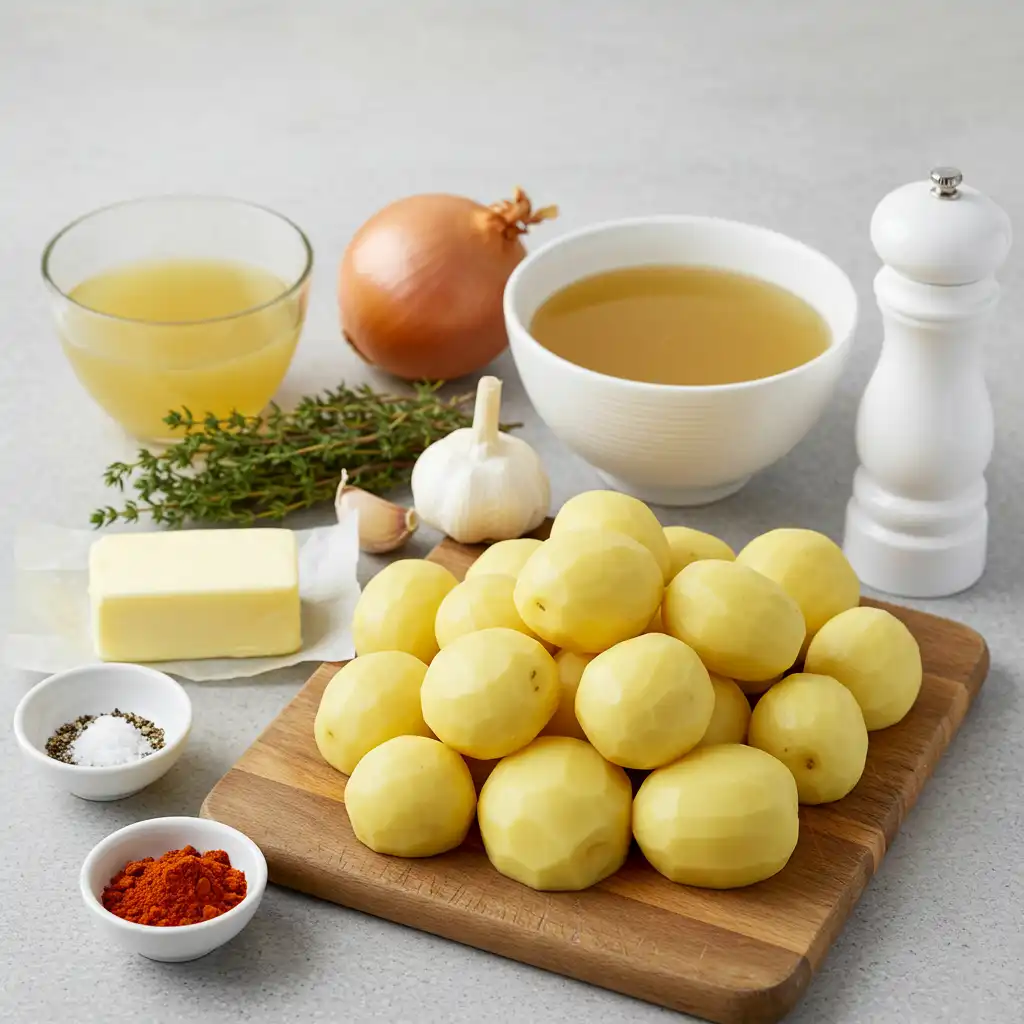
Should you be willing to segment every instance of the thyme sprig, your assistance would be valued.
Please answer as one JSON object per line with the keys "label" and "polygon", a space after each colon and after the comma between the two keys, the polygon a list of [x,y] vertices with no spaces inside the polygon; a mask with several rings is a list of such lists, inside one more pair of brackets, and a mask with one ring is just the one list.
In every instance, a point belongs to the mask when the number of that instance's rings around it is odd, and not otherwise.
{"label": "thyme sprig", "polygon": [[342,469],[347,470],[350,483],[378,495],[407,481],[417,457],[427,446],[456,429],[470,425],[472,393],[445,398],[436,393],[440,384],[417,384],[414,394],[401,396],[379,394],[366,385],[354,388],[343,385],[319,395],[305,397],[289,412],[273,404],[264,416],[195,417],[187,408],[169,413],[164,422],[181,437],[161,450],[140,449],[134,462],[113,462],[104,473],[105,486],[134,493],[120,508],[110,505],[93,511],[90,521],[97,529],[120,521],[135,522],[145,517],[165,526],[180,527],[190,522],[241,525],[280,520],[289,514],[333,499]]}

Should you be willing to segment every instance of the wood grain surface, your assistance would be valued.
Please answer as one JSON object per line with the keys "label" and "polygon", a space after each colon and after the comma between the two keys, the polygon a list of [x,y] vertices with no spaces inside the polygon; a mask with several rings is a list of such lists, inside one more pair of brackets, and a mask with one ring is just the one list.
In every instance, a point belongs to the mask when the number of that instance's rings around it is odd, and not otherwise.
{"label": "wood grain surface", "polygon": [[[674,885],[655,872],[635,850],[621,871],[595,888],[578,893],[538,893],[500,875],[490,866],[475,828],[461,848],[444,856],[409,861],[375,854],[355,840],[343,805],[346,778],[321,760],[313,739],[313,721],[322,691],[338,666],[322,665],[293,700],[209,794],[200,813],[239,828],[263,848],[274,883],[540,967],[724,1024],[756,1024],[779,1021],[799,1000],[962,721],[988,670],[988,650],[982,637],[964,625],[897,606],[867,601],[889,609],[907,624],[920,643],[926,676],[912,712],[898,725],[872,735],[864,778],[847,798],[828,806],[802,807],[799,845],[786,868],[772,879],[748,888],[721,892]],[[445,541],[429,556],[461,578],[480,550]]]}

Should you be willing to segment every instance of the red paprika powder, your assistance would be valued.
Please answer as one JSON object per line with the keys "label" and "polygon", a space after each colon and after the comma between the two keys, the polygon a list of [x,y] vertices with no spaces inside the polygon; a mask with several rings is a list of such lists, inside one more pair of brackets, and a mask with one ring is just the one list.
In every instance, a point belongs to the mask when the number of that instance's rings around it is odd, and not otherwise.
{"label": "red paprika powder", "polygon": [[126,921],[155,926],[177,926],[197,923],[217,917],[236,906],[246,895],[247,885],[244,873],[231,866],[228,854],[220,849],[200,854],[193,846],[187,846],[181,849],[169,851],[157,859],[150,857],[128,863],[106,886],[102,895],[102,904],[109,911]]}

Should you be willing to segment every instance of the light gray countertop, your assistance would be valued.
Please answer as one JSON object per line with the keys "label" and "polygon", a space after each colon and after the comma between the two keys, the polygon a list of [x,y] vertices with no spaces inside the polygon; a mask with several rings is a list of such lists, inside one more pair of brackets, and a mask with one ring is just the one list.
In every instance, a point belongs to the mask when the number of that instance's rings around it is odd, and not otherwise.
{"label": "light gray countertop", "polygon": [[[538,239],[608,217],[659,212],[714,213],[776,227],[826,251],[851,274],[864,306],[856,350],[835,401],[813,433],[788,457],[727,502],[664,519],[712,530],[735,544],[777,524],[801,524],[839,536],[855,463],[852,427],[857,400],[877,357],[881,331],[870,285],[878,263],[867,239],[870,213],[886,191],[950,161],[1024,226],[1021,186],[1024,6],[1016,3],[895,0],[882,4],[564,0],[420,0],[410,3],[327,0],[288,5],[251,0],[0,0],[0,410],[0,615],[11,613],[10,537],[24,519],[81,527],[104,497],[100,471],[131,448],[79,389],[56,344],[38,271],[39,251],[52,232],[81,212],[120,198],[173,191],[230,193],[280,209],[308,229],[319,258],[308,325],[283,398],[367,375],[339,338],[334,299],[335,262],[357,224],[386,201],[413,192],[444,189],[492,202],[520,183],[541,203],[560,202],[561,220],[538,229]],[[197,813],[202,797],[306,678],[307,666],[253,682],[189,685],[197,723],[184,761],[151,790],[115,805],[89,804],[54,791],[23,766],[8,728],[0,729],[0,770],[5,783],[0,830],[0,1019],[15,1022],[247,1021],[618,1022],[670,1021],[669,1012],[274,887],[252,925],[232,944],[198,963],[166,966],[127,956],[98,940],[77,896],[77,871],[90,846],[117,827],[148,816]],[[993,668],[981,697],[792,1020],[801,1024],[1013,1024],[1024,1019],[1024,793],[1020,738],[1024,733],[1024,465],[1022,242],[1001,275],[1005,291],[987,349],[998,442],[990,473],[992,526],[989,571],[969,594],[921,607],[970,623],[991,643]],[[598,478],[550,437],[531,414],[506,354],[494,368],[507,382],[508,409],[546,458],[558,503]],[[33,678],[4,670],[0,698],[4,722]]]}

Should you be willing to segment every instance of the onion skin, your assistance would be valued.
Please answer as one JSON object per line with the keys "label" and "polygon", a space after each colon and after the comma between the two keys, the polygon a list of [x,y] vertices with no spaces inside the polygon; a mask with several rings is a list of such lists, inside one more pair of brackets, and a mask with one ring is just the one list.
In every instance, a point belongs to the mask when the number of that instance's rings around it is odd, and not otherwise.
{"label": "onion skin", "polygon": [[342,329],[347,341],[364,360],[404,380],[450,380],[478,371],[500,354],[508,343],[502,307],[503,289],[511,272],[526,254],[520,238],[531,224],[555,215],[554,207],[533,212],[526,196],[518,189],[514,199],[488,207],[464,197],[441,194],[418,195],[396,201],[375,214],[357,232],[344,253],[339,270],[338,294]]}

